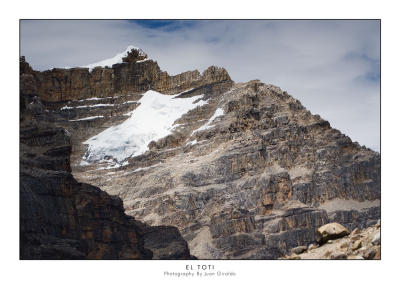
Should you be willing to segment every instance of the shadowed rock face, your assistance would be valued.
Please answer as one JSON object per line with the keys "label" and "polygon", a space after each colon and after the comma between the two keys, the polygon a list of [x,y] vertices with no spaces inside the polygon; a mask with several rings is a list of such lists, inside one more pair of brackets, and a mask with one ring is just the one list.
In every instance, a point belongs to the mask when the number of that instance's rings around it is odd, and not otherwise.
{"label": "shadowed rock face", "polygon": [[21,69],[20,153],[20,259],[183,259],[191,258],[186,241],[181,236],[176,228],[167,226],[151,227],[137,221],[132,217],[125,215],[121,199],[116,196],[111,196],[98,188],[88,184],[77,182],[71,174],[70,159],[71,148],[70,133],[62,127],[57,127],[45,120],[48,116],[36,94],[33,78],[29,71],[29,65]]}
{"label": "shadowed rock face", "polygon": [[[314,243],[317,228],[329,222],[339,222],[349,229],[368,227],[380,218],[380,155],[353,142],[339,131],[330,127],[329,122],[309,112],[295,99],[277,87],[256,81],[234,84],[224,69],[210,68],[201,74],[195,71],[170,77],[165,71],[158,73],[152,61],[115,64],[112,68],[112,87],[121,94],[104,97],[105,94],[91,92],[90,96],[100,99],[88,100],[89,94],[65,101],[57,97],[45,104],[50,119],[71,132],[72,148],[71,166],[74,176],[80,181],[93,184],[110,193],[122,197],[126,214],[153,226],[169,225],[177,227],[189,245],[192,254],[201,259],[276,259],[288,253],[291,248]],[[123,114],[134,113],[142,94],[149,89],[167,93],[185,92],[178,97],[187,97],[203,94],[206,104],[190,111],[174,122],[179,126],[168,136],[150,143],[148,152],[128,160],[128,165],[118,168],[107,167],[96,162],[83,167],[80,163],[86,148],[82,142],[111,126],[119,124],[129,117]],[[34,80],[26,79],[30,84],[41,87],[37,76]],[[74,121],[99,115],[103,118]],[[98,80],[97,86],[108,85],[106,81]],[[223,114],[213,119],[217,110],[222,110]],[[50,90],[57,88],[46,80]],[[157,252],[158,246],[151,245],[152,251]],[[76,73],[71,70],[62,70],[66,73]],[[53,74],[54,70],[42,74]]]}

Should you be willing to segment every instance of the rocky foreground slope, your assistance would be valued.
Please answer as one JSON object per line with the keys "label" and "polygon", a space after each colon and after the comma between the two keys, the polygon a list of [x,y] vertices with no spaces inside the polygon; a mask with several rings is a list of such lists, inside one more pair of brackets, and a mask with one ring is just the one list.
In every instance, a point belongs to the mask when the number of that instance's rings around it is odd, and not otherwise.
{"label": "rocky foreground slope", "polygon": [[70,160],[71,147],[70,134],[65,128],[58,127],[47,121],[48,115],[40,101],[35,95],[37,92],[32,75],[21,69],[20,126],[20,259],[183,259],[192,259],[186,241],[182,238],[177,228],[168,226],[160,226],[152,227],[138,221],[124,213],[122,202],[119,197],[109,195],[98,188],[88,184],[76,182],[71,173]]}
{"label": "rocky foreground slope", "polygon": [[[275,259],[289,253],[292,248],[313,243],[317,227],[330,222],[339,222],[351,230],[372,225],[380,218],[380,154],[353,142],[317,115],[312,115],[301,103],[279,88],[256,81],[235,84],[223,68],[211,67],[202,73],[192,71],[173,76],[161,71],[156,62],[147,58],[138,58],[139,52],[133,48],[126,56],[123,61],[110,67],[58,69],[41,72],[33,71],[23,58],[20,65],[33,76],[31,80],[37,87],[37,94],[48,112],[48,119],[71,132],[72,148],[71,164],[74,176],[80,181],[95,185],[111,194],[121,196],[126,213],[147,224],[176,226],[188,244],[192,255],[202,259]],[[155,96],[150,106],[149,117],[138,118],[140,106],[149,101],[149,97],[155,95],[155,90],[160,98],[167,98],[172,94],[177,95],[170,101],[173,107],[183,98],[191,105],[172,123],[153,133],[169,132],[160,138],[154,139],[141,133],[137,123],[154,124],[154,113],[168,113]],[[134,149],[142,139],[147,150],[143,152]]]}
{"label": "rocky foreground slope", "polygon": [[[293,248],[291,254],[281,258],[284,259],[293,259],[297,260],[304,259],[322,259],[345,260],[347,259],[352,260],[381,260],[381,243],[380,220],[375,224],[362,230],[357,228],[350,232],[344,228],[341,232],[343,236],[339,234],[327,234],[328,239],[327,242],[318,242],[311,244],[307,247],[305,246],[301,246]],[[336,225],[340,227],[340,225],[336,223],[332,223],[324,226],[329,226]]]}

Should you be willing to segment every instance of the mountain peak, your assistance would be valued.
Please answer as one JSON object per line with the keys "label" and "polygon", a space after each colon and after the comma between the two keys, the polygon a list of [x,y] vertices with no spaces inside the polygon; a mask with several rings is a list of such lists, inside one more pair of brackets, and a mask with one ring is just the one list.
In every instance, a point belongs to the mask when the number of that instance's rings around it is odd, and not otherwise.
{"label": "mountain peak", "polygon": [[122,58],[122,61],[125,62],[136,62],[141,61],[149,59],[148,58],[147,54],[141,49],[133,46],[129,46],[125,51],[124,54],[126,54],[126,56]]}
{"label": "mountain peak", "polygon": [[96,67],[112,67],[112,65],[119,63],[133,63],[148,60],[148,57],[146,53],[141,49],[132,45],[129,45],[126,50],[122,52],[115,55],[114,57],[110,58],[94,63],[82,66],[82,67],[87,68],[90,70],[94,69]]}

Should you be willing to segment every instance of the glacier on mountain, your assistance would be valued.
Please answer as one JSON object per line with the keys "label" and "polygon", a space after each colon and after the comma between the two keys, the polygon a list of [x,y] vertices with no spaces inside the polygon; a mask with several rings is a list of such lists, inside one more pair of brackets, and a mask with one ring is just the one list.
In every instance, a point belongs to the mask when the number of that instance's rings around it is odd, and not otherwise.
{"label": "glacier on mountain", "polygon": [[120,163],[130,157],[138,156],[148,150],[148,146],[151,141],[155,141],[169,135],[178,126],[173,124],[184,114],[198,106],[202,106],[208,102],[200,100],[204,95],[198,95],[187,98],[176,98],[181,94],[169,95],[163,94],[150,90],[145,93],[139,101],[140,105],[134,110],[129,118],[120,124],[109,128],[85,141],[84,144],[88,145],[87,150],[82,159],[87,162],[102,161],[110,158]]}

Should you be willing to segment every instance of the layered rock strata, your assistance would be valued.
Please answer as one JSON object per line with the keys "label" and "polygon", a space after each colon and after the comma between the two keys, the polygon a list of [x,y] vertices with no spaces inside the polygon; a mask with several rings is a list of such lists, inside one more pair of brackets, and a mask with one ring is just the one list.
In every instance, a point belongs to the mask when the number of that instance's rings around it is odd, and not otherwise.
{"label": "layered rock strata", "polygon": [[41,72],[32,70],[22,57],[20,65],[21,69],[31,69],[30,73],[34,76],[37,86],[37,94],[43,102],[57,102],[86,99],[95,97],[97,98],[112,97],[146,91],[150,89],[165,93],[177,93],[193,87],[199,87],[207,84],[219,82],[232,82],[228,74],[225,69],[214,66],[210,67],[201,74],[198,70],[188,71],[171,77],[168,73],[161,70],[156,62],[150,59],[144,61],[141,57],[135,56],[137,53],[137,49],[132,49],[124,59],[123,57],[123,62],[115,64],[111,67],[95,67],[92,71],[88,68],[74,68],[68,69],[56,68]]}
{"label": "layered rock strata", "polygon": [[[66,99],[50,92],[59,87],[34,75],[32,83],[38,87],[40,99],[44,100],[50,116],[58,124],[72,133],[73,151],[71,160],[74,175],[78,180],[93,184],[112,194],[122,197],[126,213],[150,225],[175,225],[189,245],[192,254],[201,259],[276,259],[288,253],[293,248],[314,243],[317,228],[329,222],[339,222],[349,230],[373,225],[380,217],[380,155],[354,142],[317,115],[313,115],[297,100],[277,87],[256,81],[234,84],[224,69],[209,68],[202,74],[193,72],[171,77],[155,68],[153,61],[118,63],[111,68],[97,68],[102,71],[111,69],[114,74],[112,88],[119,93],[93,91],[92,85],[71,81],[70,87],[80,86],[78,95],[69,88]],[[182,93],[179,97],[201,96],[205,104],[190,111],[175,121],[176,127],[167,137],[151,142],[144,154],[126,160],[127,164],[122,167],[97,163],[81,164],[86,148],[83,142],[109,127],[118,125],[134,114],[142,96],[149,89],[165,93]],[[99,80],[98,85],[108,86],[107,81]],[[73,70],[62,70],[68,74],[78,73]],[[113,155],[106,161],[113,165]],[[49,71],[41,74],[51,74],[56,72]],[[41,88],[48,86],[46,92]]]}
{"label": "layered rock strata", "polygon": [[38,97],[33,75],[29,73],[29,66],[21,68],[20,138],[20,259],[188,259],[192,258],[186,242],[176,228],[168,226],[152,227],[138,221],[124,213],[123,204],[119,197],[110,195],[94,186],[76,181],[71,173],[70,160],[71,147],[70,134],[65,128],[58,127],[46,120],[49,116]]}

